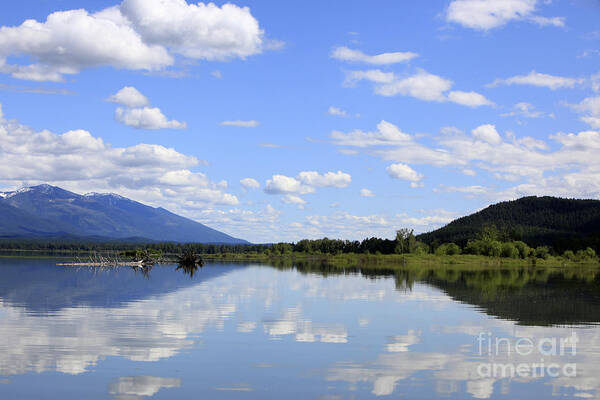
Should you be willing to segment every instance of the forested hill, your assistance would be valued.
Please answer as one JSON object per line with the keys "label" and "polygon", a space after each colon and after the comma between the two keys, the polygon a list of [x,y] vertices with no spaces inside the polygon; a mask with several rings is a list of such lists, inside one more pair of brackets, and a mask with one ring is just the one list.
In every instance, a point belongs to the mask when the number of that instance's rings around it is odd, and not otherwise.
{"label": "forested hill", "polygon": [[499,203],[471,215],[457,219],[444,227],[431,232],[420,235],[416,238],[429,244],[453,242],[463,246],[471,239],[480,238],[483,231],[489,232],[491,226],[495,226],[498,231],[498,239],[511,240],[522,240],[531,246],[548,245],[559,251],[570,249],[575,250],[589,246],[600,251],[600,200],[579,200],[550,197],[537,197],[533,196]]}

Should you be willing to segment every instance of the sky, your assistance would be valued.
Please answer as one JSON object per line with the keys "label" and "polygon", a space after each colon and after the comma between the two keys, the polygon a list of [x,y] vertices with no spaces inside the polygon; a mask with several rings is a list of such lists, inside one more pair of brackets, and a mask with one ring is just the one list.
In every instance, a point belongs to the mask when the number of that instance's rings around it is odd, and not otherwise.
{"label": "sky", "polygon": [[327,1],[245,1],[202,3],[180,0],[25,0],[2,3],[0,15],[0,190],[7,191],[44,182],[77,192],[112,192],[174,212],[251,242],[295,241],[304,238],[362,239],[370,236],[393,237],[397,229],[407,227],[424,233],[496,202],[534,195],[600,199],[600,0],[537,0]]}

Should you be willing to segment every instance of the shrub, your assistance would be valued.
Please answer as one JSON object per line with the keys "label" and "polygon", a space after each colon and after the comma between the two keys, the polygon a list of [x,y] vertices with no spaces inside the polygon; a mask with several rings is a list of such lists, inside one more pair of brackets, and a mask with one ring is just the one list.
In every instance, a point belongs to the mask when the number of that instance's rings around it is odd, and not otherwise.
{"label": "shrub", "polygon": [[547,246],[538,246],[535,250],[535,257],[538,258],[548,259],[550,256],[550,248]]}
{"label": "shrub", "polygon": [[501,254],[502,250],[502,246],[501,242],[494,240],[490,241],[484,241],[483,244],[482,255],[484,255],[492,257],[499,257]]}
{"label": "shrub", "polygon": [[457,244],[453,243],[445,243],[438,247],[435,252],[438,255],[457,255],[461,253],[461,249],[460,248]]}
{"label": "shrub", "polygon": [[575,258],[575,256],[574,252],[570,250],[566,250],[563,254],[563,258],[564,258],[568,260],[574,260]]}
{"label": "shrub", "polygon": [[585,251],[586,257],[591,259],[596,258],[596,254],[595,250],[589,247],[587,247]]}
{"label": "shrub", "polygon": [[518,258],[520,254],[518,248],[512,243],[503,243],[501,247],[501,257],[510,258]]}
{"label": "shrub", "polygon": [[429,246],[426,244],[422,242],[417,242],[416,246],[414,250],[414,254],[418,255],[422,255],[430,253],[429,252]]}
{"label": "shrub", "polygon": [[465,248],[465,253],[469,254],[478,255],[482,255],[483,253],[483,241],[481,240],[469,240]]}
{"label": "shrub", "polygon": [[531,254],[532,250],[527,244],[521,241],[515,241],[514,244],[517,249],[518,249],[520,258],[525,259]]}

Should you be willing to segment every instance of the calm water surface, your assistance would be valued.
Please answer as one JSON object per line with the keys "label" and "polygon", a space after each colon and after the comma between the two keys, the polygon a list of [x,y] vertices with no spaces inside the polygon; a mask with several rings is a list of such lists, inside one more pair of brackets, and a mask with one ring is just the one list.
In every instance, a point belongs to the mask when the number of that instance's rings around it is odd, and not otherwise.
{"label": "calm water surface", "polygon": [[[422,270],[397,272],[348,270],[341,274],[308,265],[291,268],[250,265],[210,264],[196,271],[176,270],[176,266],[160,266],[144,273],[127,268],[108,270],[58,268],[53,260],[0,259],[0,399],[344,399],[393,398],[449,399],[600,398],[600,277],[596,271],[524,270],[467,272]],[[510,374],[510,368],[521,366],[521,373]],[[533,374],[532,364],[543,364]]]}

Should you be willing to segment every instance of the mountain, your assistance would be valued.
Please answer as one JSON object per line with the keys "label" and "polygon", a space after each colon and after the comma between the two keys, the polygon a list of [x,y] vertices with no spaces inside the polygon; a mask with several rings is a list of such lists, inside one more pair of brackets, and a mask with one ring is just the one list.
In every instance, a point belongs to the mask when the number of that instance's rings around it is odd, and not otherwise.
{"label": "mountain", "polygon": [[39,185],[12,192],[0,192],[0,237],[32,238],[65,237],[120,239],[136,238],[141,240],[208,243],[247,244],[248,242],[230,236],[199,223],[172,213],[162,208],[154,208],[115,194],[107,194],[93,193],[81,195],[51,185]]}
{"label": "mountain", "polygon": [[478,238],[484,227],[494,225],[498,228],[501,238],[506,239],[522,240],[531,246],[548,245],[561,252],[568,249],[576,250],[590,246],[600,251],[600,200],[582,200],[531,196],[512,201],[507,201],[492,205],[474,214],[460,218],[437,230],[419,235],[418,239],[427,243],[434,243],[455,242],[463,247],[469,239]]}

